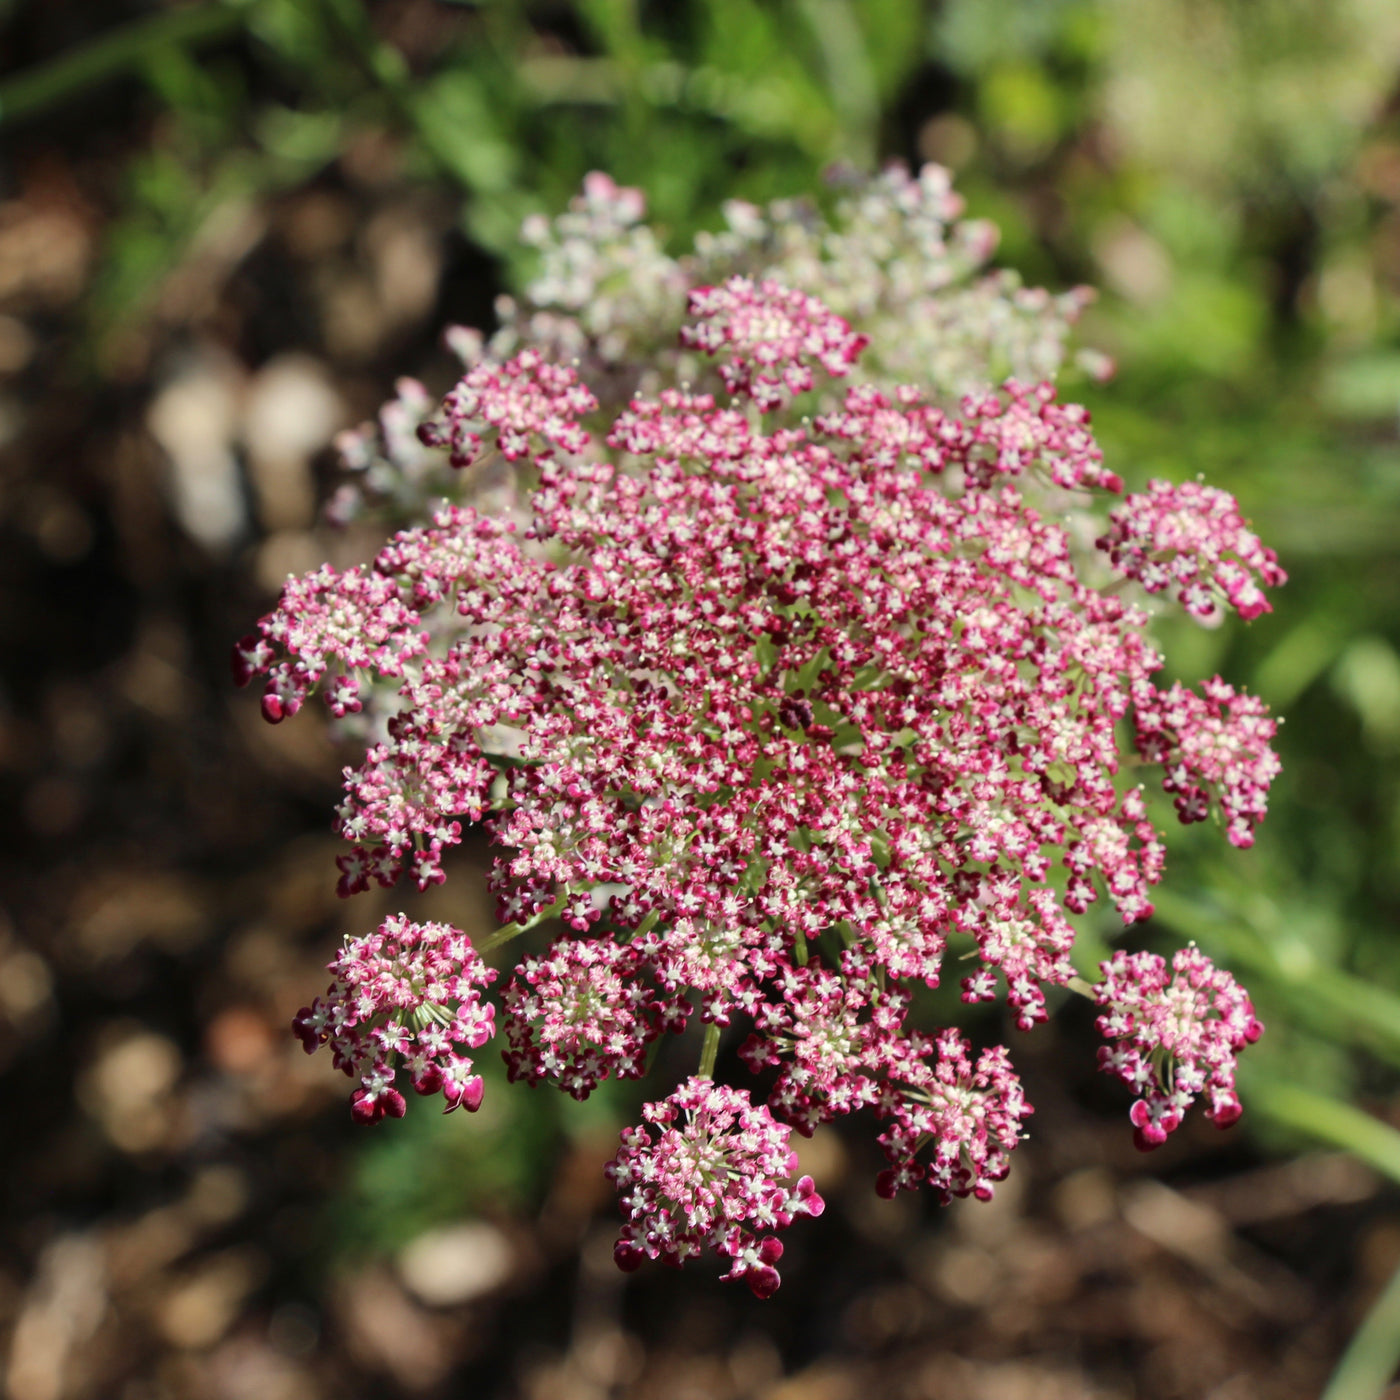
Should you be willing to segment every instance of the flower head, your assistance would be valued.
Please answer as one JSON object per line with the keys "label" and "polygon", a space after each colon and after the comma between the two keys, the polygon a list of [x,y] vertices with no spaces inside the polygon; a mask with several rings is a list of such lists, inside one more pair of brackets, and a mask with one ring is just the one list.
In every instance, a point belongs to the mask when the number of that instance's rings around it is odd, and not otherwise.
{"label": "flower head", "polygon": [[[650,1044],[697,1012],[712,1050],[721,1027],[747,1027],[740,1058],[771,1084],[765,1105],[699,1077],[648,1109],[611,1167],[627,1218],[616,1255],[623,1266],[715,1249],[762,1296],[777,1286],[778,1231],[821,1201],[793,1172],[789,1136],[866,1107],[882,1122],[883,1195],[926,1183],[943,1199],[992,1194],[1031,1110],[1003,1045],[976,1052],[955,1029],[930,1035],[913,1024],[919,984],[937,988],[955,962],[966,1002],[1003,999],[1022,1031],[1047,1018],[1050,991],[1074,983],[1075,920],[1105,893],[1126,924],[1148,917],[1166,857],[1141,789],[1123,780],[1122,734],[1131,715],[1140,756],[1160,765],[1184,821],[1217,807],[1236,846],[1252,842],[1277,765],[1265,707],[1220,681],[1159,691],[1148,613],[1107,588],[1087,518],[1122,481],[1106,467],[1084,412],[1048,382],[1081,294],[1057,301],[980,272],[992,247],[984,227],[964,223],[941,171],[893,172],[846,190],[833,223],[731,205],[728,227],[678,264],[644,227],[638,195],[597,176],[562,219],[529,226],[544,269],[526,305],[505,307],[497,337],[454,336],[467,369],[437,410],[409,385],[356,452],[399,492],[498,490],[502,508],[447,503],[388,542],[370,566],[297,579],[234,657],[239,680],[265,676],[267,718],[290,716],[316,688],[362,751],[343,776],[341,894],[410,875],[422,888],[444,879],[443,855],[480,821],[495,845],[488,885],[503,924],[492,947],[556,917],[566,933],[517,962],[502,997],[509,1076],[586,1097],[606,1076],[640,1077]],[[395,1073],[403,1061],[416,1088],[474,1108],[482,1088],[469,1055],[493,1030],[485,966],[457,931],[398,919],[342,951],[331,991],[296,1019],[308,1049],[329,1040],[364,1121],[404,1111]],[[1228,1068],[1253,1022],[1240,989],[1192,952],[1171,978],[1145,955],[1106,965],[1107,1066],[1139,1088],[1138,1136],[1166,1135],[1193,1094],[1207,1093],[1216,1122],[1238,1109]],[[1283,576],[1222,493],[1155,485],[1114,512],[1102,543],[1120,569],[1155,591],[1166,583],[1257,613],[1255,586]],[[993,360],[1029,371],[989,388]]]}
{"label": "flower head", "polygon": [[846,375],[868,338],[852,331],[848,323],[817,298],[768,280],[757,283],[745,277],[733,277],[720,286],[697,288],[690,293],[689,308],[694,323],[681,327],[681,344],[724,358],[719,370],[729,392],[751,398],[762,409],[777,409],[789,396],[803,393],[814,387],[813,364],[835,378]]}
{"label": "flower head", "polygon": [[1236,1055],[1263,1034],[1248,996],[1229,973],[1216,967],[1194,944],[1175,953],[1169,973],[1165,960],[1156,954],[1118,952],[1100,967],[1105,979],[1096,988],[1097,1003],[1105,1010],[1097,1022],[1101,1034],[1112,1043],[1099,1049],[1099,1066],[1140,1094],[1129,1113],[1138,1147],[1145,1151],[1160,1146],[1179,1125],[1191,1103],[1202,1094],[1207,1098],[1206,1116],[1223,1128],[1235,1122],[1243,1111],[1235,1087]]}
{"label": "flower head", "polygon": [[1224,490],[1193,481],[1177,485],[1155,479],[1144,493],[1131,495],[1109,515],[1110,530],[1097,542],[1124,576],[1138,581],[1149,593],[1173,590],[1187,611],[1205,622],[1219,619],[1223,602],[1250,620],[1272,609],[1261,586],[1279,586],[1288,580],[1273,550],[1264,546],[1246,526],[1234,497]]}
{"label": "flower head", "polygon": [[473,366],[446,397],[442,405],[445,422],[428,421],[419,426],[418,435],[427,446],[447,446],[453,467],[469,467],[483,456],[485,435],[490,433],[500,453],[510,462],[528,456],[537,441],[573,453],[584,451],[590,438],[580,421],[597,407],[597,401],[572,369],[551,363],[531,348],[500,365],[486,360]]}
{"label": "flower head", "polygon": [[640,1078],[644,1072],[646,1049],[668,1024],[678,1030],[684,1026],[684,1012],[652,991],[641,978],[642,962],[637,949],[605,939],[559,939],[544,958],[527,958],[521,963],[503,994],[507,1047],[504,1053],[510,1079],[533,1083],[549,1079],[577,1099],[585,1099],[602,1080],[614,1073],[623,1078]]}
{"label": "flower head", "polygon": [[1270,744],[1278,729],[1261,700],[1237,691],[1218,677],[1204,683],[1201,696],[1177,683],[1164,693],[1144,685],[1134,694],[1138,749],[1143,757],[1164,767],[1163,789],[1173,795],[1180,820],[1187,824],[1205,819],[1215,802],[1225,823],[1227,836],[1232,845],[1244,848],[1253,845],[1254,832],[1266,813],[1268,789],[1282,767]]}
{"label": "flower head", "polygon": [[418,1094],[442,1093],[449,1111],[460,1106],[474,1112],[481,1102],[483,1082],[466,1050],[478,1050],[494,1035],[494,1009],[480,994],[496,974],[482,962],[466,935],[446,924],[414,923],[400,915],[388,917],[375,933],[348,940],[329,968],[335,978],[325,995],[297,1014],[292,1026],[308,1054],[329,1043],[336,1067],[360,1082],[351,1098],[355,1120],[367,1123],[404,1115],[405,1101],[395,1083],[401,1067]]}
{"label": "flower head", "polygon": [[928,1181],[946,1205],[954,1197],[973,1195],[982,1200],[991,1199],[995,1184],[1009,1172],[1009,1154],[1019,1142],[1021,1120],[1032,1113],[1003,1046],[985,1050],[973,1064],[969,1042],[952,1029],[942,1032],[933,1043],[916,1033],[892,1045],[885,1082],[877,1102],[877,1114],[889,1123],[878,1139],[891,1165],[877,1178],[877,1191],[887,1198]]}
{"label": "flower head", "polygon": [[843,976],[817,962],[785,971],[772,999],[754,1004],[755,1030],[739,1053],[756,1073],[769,1066],[781,1066],[781,1073],[768,1101],[775,1114],[808,1137],[818,1125],[876,1102],[878,1078],[887,1059],[889,1039],[898,1034],[908,1003],[908,994],[895,988],[880,994],[872,967],[848,956]]}
{"label": "flower head", "polygon": [[708,1248],[731,1261],[727,1279],[744,1279],[757,1297],[770,1297],[780,1283],[776,1265],[784,1250],[776,1235],[800,1215],[820,1215],[825,1207],[809,1176],[789,1183],[798,1159],[788,1146],[789,1129],[775,1122],[765,1106],[752,1107],[747,1093],[695,1076],[661,1102],[644,1105],[643,1118],[649,1125],[624,1129],[621,1149],[606,1171],[617,1188],[625,1222],[614,1252],[620,1267],[631,1271],[646,1257],[677,1265]]}

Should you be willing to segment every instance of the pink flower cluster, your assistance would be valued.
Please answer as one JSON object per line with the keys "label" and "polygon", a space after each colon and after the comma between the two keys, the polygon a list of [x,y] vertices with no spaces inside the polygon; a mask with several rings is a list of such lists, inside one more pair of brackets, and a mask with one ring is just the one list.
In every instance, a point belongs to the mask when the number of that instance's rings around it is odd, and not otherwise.
{"label": "pink flower cluster", "polygon": [[511,462],[527,456],[536,438],[567,452],[581,452],[590,439],[578,421],[597,408],[597,402],[572,369],[547,362],[536,350],[527,349],[502,365],[484,361],[471,368],[443,402],[444,422],[425,421],[418,430],[419,439],[427,446],[447,447],[452,467],[469,468],[482,457],[483,434],[490,431],[496,448]]}
{"label": "pink flower cluster", "polygon": [[[700,1076],[645,1112],[654,1130],[629,1128],[613,1170],[627,1219],[617,1258],[680,1260],[712,1247],[761,1295],[777,1287],[778,1229],[821,1206],[808,1181],[792,1186],[788,1135],[866,1108],[881,1122],[882,1194],[927,1182],[941,1198],[991,1195],[1030,1112],[1004,1046],[975,1053],[955,1030],[931,1036],[910,1023],[914,991],[958,967],[965,1002],[1003,998],[1023,1030],[1048,1017],[1048,993],[1073,981],[1074,919],[1105,893],[1127,923],[1148,917],[1165,854],[1140,789],[1121,782],[1120,721],[1135,718],[1141,758],[1162,765],[1184,821],[1218,801],[1235,844],[1248,844],[1276,768],[1263,706],[1222,684],[1160,692],[1145,611],[1086,582],[1063,506],[1080,513],[1121,482],[1104,466],[1086,415],[1040,383],[973,395],[955,412],[909,384],[886,388],[858,381],[862,335],[812,296],[767,280],[733,279],[695,294],[686,345],[717,357],[728,397],[664,383],[590,431],[594,400],[575,374],[526,349],[504,364],[483,359],[419,431],[463,461],[512,460],[528,482],[528,528],[458,505],[394,536],[370,567],[297,579],[237,656],[239,676],[267,675],[267,718],[291,715],[315,687],[368,738],[362,762],[346,770],[341,893],[410,875],[421,887],[442,879],[441,854],[483,819],[498,850],[490,880],[502,924],[493,948],[554,917],[566,932],[516,965],[503,996],[509,1075],[585,1097],[607,1076],[640,1077],[651,1044],[695,1015],[706,1025],[707,1068],[724,1027],[748,1026],[740,1058],[771,1084],[765,1105]],[[484,964],[455,931],[394,921],[338,958],[332,991],[297,1019],[308,1048],[328,1038],[342,1067],[358,1077],[356,1117],[400,1114],[394,1057],[404,1058],[416,1087],[474,1107],[481,1089],[466,1055],[492,1033]],[[1206,997],[1143,991],[1140,1006],[1172,1005],[1175,1106],[1204,1087],[1218,1121],[1226,1108],[1220,1033],[1229,981],[1193,954],[1181,973]],[[1166,1023],[1139,1010],[1121,1024],[1145,1075]],[[1197,533],[1177,519],[1169,539],[1215,538],[1213,497]],[[1135,1079],[1158,1126],[1170,1115]],[[799,417],[790,396],[812,392],[811,417]]]}
{"label": "pink flower cluster", "polygon": [[[1034,1111],[1026,1101],[1004,1045],[985,1050],[973,1065],[967,1040],[950,1028],[932,1039],[914,1034],[901,1044],[902,1062],[892,1066],[876,1111],[894,1120],[878,1139],[891,1165],[877,1178],[876,1189],[882,1196],[893,1197],[901,1189],[913,1189],[927,1179],[946,1205],[952,1198],[972,1195],[983,1201],[991,1199],[995,1183],[1007,1176],[1010,1155],[1020,1138],[1020,1120]],[[930,1161],[923,1167],[918,1155],[927,1143],[934,1144]]]}
{"label": "pink flower cluster", "polygon": [[1122,478],[1103,467],[1102,456],[1090,432],[1088,411],[1079,405],[1059,405],[1052,383],[1026,385],[1010,379],[1004,387],[1005,396],[992,392],[966,397],[961,408],[968,422],[968,443],[964,449],[966,469],[979,487],[987,488],[1000,476],[1020,476],[1033,470],[1044,483],[1071,491],[1095,488],[1115,492],[1122,491]]}
{"label": "pink flower cluster", "polygon": [[813,961],[785,972],[782,999],[755,1005],[755,1029],[739,1052],[754,1074],[769,1068],[781,1069],[768,1103],[776,1115],[809,1137],[818,1125],[867,1106],[889,1124],[878,1139],[891,1165],[877,1178],[876,1190],[887,1198],[928,1181],[944,1201],[973,1194],[985,1200],[1008,1169],[1008,1155],[1020,1138],[1020,1120],[1031,1113],[1003,1047],[983,1052],[974,1069],[966,1040],[950,1029],[933,1040],[903,1026],[910,998],[900,990],[878,991],[878,967],[855,953],[847,953],[841,976]]}
{"label": "pink flower cluster", "polygon": [[1268,789],[1280,770],[1279,759],[1270,746],[1278,728],[1260,699],[1237,691],[1218,677],[1204,683],[1201,697],[1177,683],[1167,692],[1150,689],[1137,696],[1135,707],[1138,748],[1145,758],[1164,767],[1163,788],[1174,797],[1180,820],[1187,824],[1205,819],[1210,814],[1212,795],[1219,808],[1230,843],[1243,849],[1253,845],[1255,829],[1266,813]]}
{"label": "pink flower cluster", "polygon": [[1205,1116],[1223,1128],[1235,1122],[1243,1111],[1235,1087],[1236,1055],[1263,1034],[1248,996],[1227,971],[1218,969],[1193,945],[1176,952],[1169,974],[1165,959],[1152,953],[1129,954],[1121,950],[1100,967],[1105,979],[1095,988],[1097,1002],[1104,1010],[1098,1021],[1099,1031],[1113,1044],[1099,1048],[1100,1068],[1116,1076],[1139,1095],[1130,1112],[1136,1144],[1145,1151],[1160,1146],[1179,1124],[1193,1100],[1204,1093],[1208,1100]]}
{"label": "pink flower cluster", "polygon": [[330,968],[335,977],[326,994],[299,1012],[292,1025],[308,1054],[329,1043],[335,1067],[360,1081],[351,1098],[355,1120],[365,1124],[405,1114],[405,1099],[396,1086],[398,1068],[405,1069],[414,1090],[422,1096],[442,1092],[449,1111],[460,1106],[475,1112],[482,1100],[483,1082],[466,1050],[479,1050],[494,1034],[495,1008],[480,995],[496,974],[487,968],[465,934],[449,925],[412,923],[401,915],[388,917],[375,933],[347,941]]}
{"label": "pink flower cluster", "polygon": [[1153,593],[1175,588],[1177,598],[1191,615],[1210,621],[1220,617],[1222,601],[1235,608],[1243,618],[1252,619],[1272,609],[1260,585],[1279,586],[1287,580],[1274,551],[1264,546],[1245,524],[1233,496],[1218,488],[1192,481],[1177,485],[1156,479],[1144,493],[1131,495],[1109,516],[1110,530],[1097,542],[1121,572]]}
{"label": "pink flower cluster", "polygon": [[665,1027],[684,1029],[689,1007],[659,997],[640,978],[643,962],[636,948],[606,939],[579,939],[557,940],[545,958],[525,958],[502,995],[507,1048],[504,1052],[509,1078],[533,1084],[548,1080],[581,1101],[612,1073],[622,1078],[642,1078],[647,1048]]}
{"label": "pink flower cluster", "polygon": [[697,1075],[661,1102],[645,1104],[641,1115],[656,1131],[640,1126],[623,1130],[621,1150],[605,1170],[617,1188],[625,1221],[614,1254],[620,1267],[631,1272],[647,1257],[678,1266],[708,1247],[731,1262],[727,1279],[743,1279],[758,1298],[769,1298],[781,1282],[776,1266],[784,1250],[776,1234],[800,1215],[820,1216],[825,1207],[809,1175],[786,1185],[799,1161],[788,1145],[790,1130],[776,1122],[765,1106],[753,1107],[747,1093]]}
{"label": "pink flower cluster", "polygon": [[[446,344],[470,370],[486,359],[498,367],[526,348],[556,364],[577,366],[610,419],[642,383],[648,389],[686,382],[701,390],[724,388],[722,379],[680,341],[692,291],[732,301],[732,278],[767,304],[763,286],[782,288],[802,320],[807,296],[860,330],[863,378],[890,395],[905,382],[919,382],[930,401],[945,407],[1008,376],[1033,384],[1054,379],[1065,361],[1069,331],[1094,294],[1081,286],[1059,295],[1023,286],[1013,269],[987,267],[1000,235],[989,221],[963,219],[964,204],[945,170],[931,163],[914,172],[896,163],[869,177],[847,168],[832,172],[833,196],[823,209],[806,200],[779,200],[764,208],[736,200],[724,204],[725,228],[697,233],[693,247],[673,258],[645,220],[644,195],[594,171],[563,214],[527,218],[520,239],[536,251],[536,273],[519,298],[497,298],[498,329],[488,338],[468,327],[449,327]],[[368,513],[392,523],[421,519],[439,498],[481,500],[484,473],[465,475],[449,466],[450,433],[430,431],[428,447],[415,434],[427,415],[423,386],[406,379],[378,419],[337,439],[349,475],[327,511],[340,524]],[[800,369],[775,375],[761,365],[773,340],[790,333],[773,304],[758,314],[742,307],[725,330],[706,329],[690,348],[731,332],[752,346],[744,366],[721,366],[729,374],[760,376],[780,399],[806,380]],[[469,402],[473,384],[456,407],[461,430],[458,466],[474,458],[478,408]],[[828,320],[831,344],[816,340],[813,349],[839,365],[854,333]],[[1079,369],[1101,379],[1113,373],[1108,357],[1085,347],[1071,357]]]}
{"label": "pink flower cluster", "polygon": [[845,375],[868,340],[816,298],[767,280],[756,284],[747,278],[735,277],[718,287],[699,287],[689,294],[689,310],[694,322],[681,328],[681,344],[713,355],[726,354],[719,368],[727,391],[752,398],[762,411],[777,409],[788,396],[804,393],[813,388],[813,362],[834,377]]}
{"label": "pink flower cluster", "polygon": [[[390,679],[404,676],[406,664],[425,650],[427,641],[416,613],[404,603],[393,580],[374,574],[353,573],[341,576],[326,565],[311,575],[286,582],[280,609],[262,621],[259,634],[244,638],[233,650],[234,679],[242,686],[260,672],[268,675],[261,704],[265,719],[274,724],[298,712],[307,692],[319,684],[333,663],[339,671],[328,684],[325,693],[328,706],[339,718],[360,708],[355,672],[368,671]],[[279,651],[288,659],[273,663]]]}

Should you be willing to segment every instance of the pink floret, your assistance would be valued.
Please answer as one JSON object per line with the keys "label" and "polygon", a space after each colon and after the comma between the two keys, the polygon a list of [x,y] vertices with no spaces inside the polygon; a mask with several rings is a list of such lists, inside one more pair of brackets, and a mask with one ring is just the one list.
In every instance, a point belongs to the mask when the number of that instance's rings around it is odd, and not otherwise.
{"label": "pink floret", "polygon": [[496,973],[485,966],[465,934],[445,924],[415,923],[400,915],[388,917],[375,933],[348,940],[329,968],[335,979],[325,994],[297,1013],[292,1027],[308,1054],[328,1044],[336,1067],[360,1082],[351,1097],[354,1120],[366,1124],[405,1114],[406,1102],[396,1085],[398,1070],[405,1070],[415,1091],[422,1096],[442,1092],[448,1111],[461,1106],[473,1113],[482,1101],[483,1081],[465,1050],[478,1050],[494,1035],[494,1009],[481,995]]}
{"label": "pink floret", "polygon": [[623,1129],[622,1147],[607,1171],[618,1192],[625,1223],[614,1253],[619,1267],[629,1272],[647,1258],[677,1265],[709,1248],[731,1262],[727,1279],[743,1279],[758,1298],[769,1298],[781,1282],[776,1267],[784,1249],[774,1232],[786,1229],[798,1215],[820,1215],[825,1207],[809,1176],[788,1184],[798,1160],[787,1144],[791,1130],[775,1121],[765,1106],[753,1107],[746,1092],[695,1076],[661,1102],[644,1105],[642,1118],[653,1126]]}
{"label": "pink floret", "polygon": [[1202,1094],[1207,1099],[1206,1116],[1222,1128],[1233,1124],[1243,1112],[1235,1087],[1235,1066],[1239,1051],[1258,1040],[1263,1030],[1248,996],[1227,970],[1218,969],[1194,944],[1177,952],[1169,969],[1163,957],[1147,952],[1131,954],[1121,950],[1100,967],[1105,979],[1096,987],[1096,998],[1103,1012],[1098,1021],[1099,1032],[1111,1043],[1099,1049],[1099,1066],[1139,1094],[1129,1113],[1137,1146],[1145,1152],[1161,1145],[1180,1124],[1191,1103]]}
{"label": "pink floret", "polygon": [[1120,572],[1153,593],[1172,590],[1187,611],[1204,621],[1217,620],[1224,602],[1249,621],[1272,609],[1262,588],[1280,586],[1288,580],[1273,550],[1264,546],[1244,521],[1234,496],[1221,489],[1190,480],[1179,485],[1154,479],[1143,493],[1131,495],[1110,516],[1110,530],[1097,542]]}

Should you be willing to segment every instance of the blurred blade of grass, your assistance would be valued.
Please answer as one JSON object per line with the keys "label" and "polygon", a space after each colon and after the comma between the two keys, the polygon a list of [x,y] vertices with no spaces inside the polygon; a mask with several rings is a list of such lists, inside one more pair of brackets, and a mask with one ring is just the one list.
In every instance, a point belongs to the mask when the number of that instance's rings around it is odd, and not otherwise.
{"label": "blurred blade of grass", "polygon": [[220,0],[197,8],[168,11],[121,26],[33,68],[0,80],[0,125],[36,115],[120,75],[140,69],[154,55],[168,48],[200,45],[233,35],[243,27],[248,7],[246,0]]}
{"label": "blurred blade of grass", "polygon": [[1390,1063],[1400,1065],[1400,996],[1324,962],[1304,942],[1285,939],[1277,928],[1260,926],[1262,912],[1237,909],[1218,913],[1174,892],[1162,890],[1153,893],[1158,915],[1182,933],[1223,951],[1232,965],[1267,980],[1271,988],[1287,1002],[1291,1015],[1334,1041],[1361,1045]]}
{"label": "blurred blade of grass", "polygon": [[644,60],[647,48],[641,29],[636,0],[576,0],[579,15],[598,39],[613,55],[635,68]]}
{"label": "blurred blade of grass", "polygon": [[258,226],[258,203],[268,195],[302,183],[334,157],[342,144],[342,122],[335,113],[297,111],[270,103],[253,118],[254,145],[214,144],[212,154],[156,149],[143,153],[126,172],[127,192],[124,211],[106,229],[104,256],[86,298],[87,335],[83,351],[101,365],[109,365],[145,318],[172,270],[203,254],[217,261],[238,260]]}
{"label": "blurred blade of grass", "polygon": [[716,110],[749,135],[785,139],[821,159],[831,159],[839,145],[841,120],[831,93],[806,66],[792,44],[791,13],[770,11],[748,0],[707,0],[697,8],[699,40],[695,78],[703,78],[718,99]]}
{"label": "blurred blade of grass", "polygon": [[862,34],[864,53],[878,102],[887,108],[896,101],[904,84],[926,53],[927,6],[920,0],[861,0],[858,4],[848,3],[845,7],[852,22],[857,23]]}
{"label": "blurred blade of grass", "polygon": [[416,81],[400,51],[377,38],[362,0],[320,0],[321,8],[350,49],[357,64],[416,137],[429,159],[465,192],[498,195],[514,187],[515,151],[504,133],[498,130],[491,104],[477,75],[465,70],[447,70],[425,86]]}
{"label": "blurred blade of grass", "polygon": [[519,74],[526,93],[537,105],[566,104],[621,106],[627,99],[641,97],[652,108],[666,108],[716,119],[751,137],[767,140],[787,140],[810,155],[826,159],[831,153],[831,135],[835,118],[806,75],[777,74],[752,82],[719,66],[663,61],[648,64],[632,78],[613,58],[539,53],[524,59]]}
{"label": "blurred blade of grass", "polygon": [[[1255,1072],[1242,1072],[1244,1093],[1251,1110],[1277,1125],[1343,1149],[1396,1182],[1400,1182],[1400,1132],[1358,1108],[1303,1087],[1262,1076]],[[1400,1362],[1400,1270],[1396,1271],[1347,1347],[1320,1400],[1379,1400]]]}
{"label": "blurred blade of grass", "polygon": [[1355,1333],[1319,1400],[1380,1400],[1400,1364],[1400,1267],[1395,1272],[1372,1306],[1361,1326]]}
{"label": "blurred blade of grass", "polygon": [[1241,1063],[1242,1095],[1251,1111],[1269,1119],[1275,1125],[1345,1150],[1393,1181],[1400,1184],[1400,1131],[1357,1107],[1304,1086],[1268,1076]]}
{"label": "blurred blade of grass", "polygon": [[1277,712],[1286,712],[1298,698],[1332,664],[1345,643],[1345,638],[1326,618],[1306,613],[1302,620],[1277,642],[1259,664],[1254,673],[1254,689]]}
{"label": "blurred blade of grass", "polygon": [[815,40],[826,86],[839,123],[842,153],[862,167],[873,167],[876,161],[880,116],[880,104],[876,78],[866,39],[849,0],[798,0],[797,11]]}

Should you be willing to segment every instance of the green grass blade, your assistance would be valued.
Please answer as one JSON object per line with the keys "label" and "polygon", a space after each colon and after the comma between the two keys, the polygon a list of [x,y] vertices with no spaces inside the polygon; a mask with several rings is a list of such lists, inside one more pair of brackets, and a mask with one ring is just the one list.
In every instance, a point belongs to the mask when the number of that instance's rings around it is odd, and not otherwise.
{"label": "green grass blade", "polygon": [[40,65],[0,80],[0,124],[36,115],[144,64],[151,56],[170,46],[188,47],[208,43],[234,34],[243,26],[245,6],[228,3],[214,3],[196,8],[168,11],[115,28]]}
{"label": "green grass blade", "polygon": [[1378,1400],[1386,1390],[1400,1363],[1400,1269],[1396,1269],[1349,1344],[1321,1396],[1321,1400]]}

